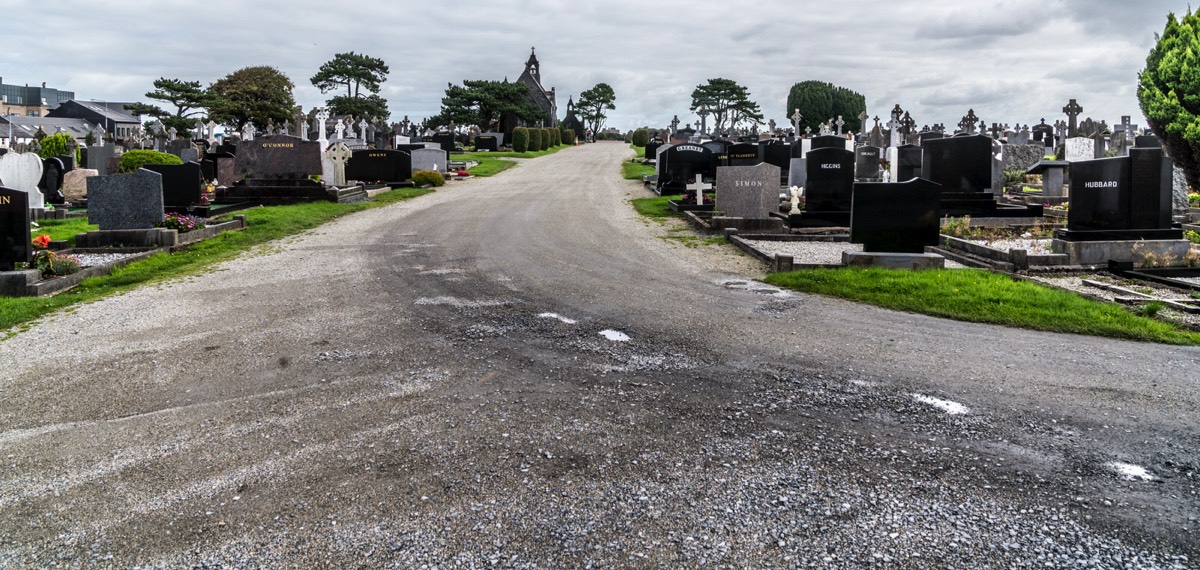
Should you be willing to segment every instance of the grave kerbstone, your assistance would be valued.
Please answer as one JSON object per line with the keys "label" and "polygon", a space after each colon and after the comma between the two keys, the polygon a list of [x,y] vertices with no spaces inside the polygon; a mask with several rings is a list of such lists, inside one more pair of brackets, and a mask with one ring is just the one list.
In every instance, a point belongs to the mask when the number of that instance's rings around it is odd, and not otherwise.
{"label": "grave kerbstone", "polygon": [[767,163],[762,163],[752,166],[735,166],[717,167],[716,172],[716,188],[715,209],[724,212],[725,217],[756,218],[767,218],[770,212],[778,210],[780,189],[779,185],[780,168]]}
{"label": "grave kerbstone", "polygon": [[88,222],[99,226],[101,230],[150,229],[164,218],[162,175],[143,168],[133,173],[92,177],[87,179],[88,197]]}

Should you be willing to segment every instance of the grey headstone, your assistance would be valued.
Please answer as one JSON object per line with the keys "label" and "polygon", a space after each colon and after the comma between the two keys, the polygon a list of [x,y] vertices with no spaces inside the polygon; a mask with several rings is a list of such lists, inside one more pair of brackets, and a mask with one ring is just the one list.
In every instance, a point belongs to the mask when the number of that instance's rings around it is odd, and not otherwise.
{"label": "grey headstone", "polygon": [[425,148],[411,150],[411,163],[413,172],[420,170],[437,170],[441,172],[446,172],[448,161],[448,153],[440,148]]}
{"label": "grey headstone", "polygon": [[752,218],[767,218],[769,212],[777,210],[779,204],[781,168],[765,162],[754,166],[738,166],[718,167],[716,178],[716,200],[715,209],[722,211],[729,217]]}
{"label": "grey headstone", "polygon": [[1069,162],[1074,162],[1095,159],[1095,142],[1089,138],[1077,137],[1069,138],[1064,141],[1065,149],[1065,159]]}
{"label": "grey headstone", "polygon": [[1003,145],[1003,170],[1016,169],[1026,170],[1041,161],[1047,149],[1039,142],[1029,144],[1024,144],[1020,145],[1012,144]]}
{"label": "grey headstone", "polygon": [[114,144],[105,144],[100,146],[93,146],[87,147],[86,160],[86,168],[98,171],[101,175],[105,175],[109,173],[107,167],[108,161],[114,157]]}
{"label": "grey headstone", "polygon": [[144,169],[140,169],[134,173],[92,177],[87,179],[88,199],[88,222],[99,225],[101,230],[149,229],[164,219],[164,208],[162,178],[160,174]]}
{"label": "grey headstone", "polygon": [[787,184],[789,189],[793,186],[804,188],[807,183],[807,174],[806,159],[802,158],[791,158]]}
{"label": "grey headstone", "polygon": [[199,162],[200,157],[199,150],[194,145],[189,148],[183,149],[180,151],[179,156],[184,163],[195,162]]}
{"label": "grey headstone", "polygon": [[1187,212],[1189,208],[1188,195],[1188,187],[1186,177],[1183,169],[1174,164],[1172,181],[1173,187],[1173,212],[1181,214]]}

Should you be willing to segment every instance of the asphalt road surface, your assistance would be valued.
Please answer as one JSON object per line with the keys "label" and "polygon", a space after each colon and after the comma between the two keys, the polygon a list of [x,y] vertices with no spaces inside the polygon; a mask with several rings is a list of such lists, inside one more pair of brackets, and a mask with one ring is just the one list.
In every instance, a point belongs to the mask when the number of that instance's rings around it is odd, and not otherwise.
{"label": "asphalt road surface", "polygon": [[206,274],[145,288],[57,315],[0,344],[0,567],[237,568],[597,567],[1056,568],[1190,568],[1198,564],[1200,350],[966,324],[780,291],[753,281],[764,269],[728,246],[673,239],[680,227],[638,218],[627,201],[649,193],[619,176],[618,163],[632,153],[624,143],[598,143],[532,160],[493,178],[458,182],[412,201],[353,215],[247,255]]}

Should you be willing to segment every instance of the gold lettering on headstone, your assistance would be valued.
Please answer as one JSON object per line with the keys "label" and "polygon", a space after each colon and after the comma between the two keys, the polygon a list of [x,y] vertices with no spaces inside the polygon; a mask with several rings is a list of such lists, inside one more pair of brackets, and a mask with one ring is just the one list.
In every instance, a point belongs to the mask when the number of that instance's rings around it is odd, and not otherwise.
{"label": "gold lettering on headstone", "polygon": [[294,143],[264,143],[262,146],[265,148],[294,148]]}
{"label": "gold lettering on headstone", "polygon": [[0,205],[6,205],[11,204],[11,197],[9,196],[0,196]]}
{"label": "gold lettering on headstone", "polygon": [[368,157],[373,158],[383,158],[387,157],[387,153],[370,153],[369,152]]}

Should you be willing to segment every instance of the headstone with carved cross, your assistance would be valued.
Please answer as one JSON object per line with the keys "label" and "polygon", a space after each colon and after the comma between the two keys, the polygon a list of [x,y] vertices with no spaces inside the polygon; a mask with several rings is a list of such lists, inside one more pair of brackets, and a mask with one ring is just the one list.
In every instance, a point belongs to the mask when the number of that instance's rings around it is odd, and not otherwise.
{"label": "headstone with carved cross", "polygon": [[369,123],[364,119],[363,119],[358,122],[359,132],[358,138],[363,141],[367,141],[369,137],[368,132]]}
{"label": "headstone with carved cross", "polygon": [[205,125],[206,129],[206,139],[211,145],[216,144],[215,130],[217,126],[217,122],[211,120]]}
{"label": "headstone with carved cross", "polygon": [[332,184],[343,187],[346,183],[345,174],[345,166],[347,161],[352,157],[353,153],[349,147],[340,141],[335,143],[327,153],[333,164],[333,177]]}
{"label": "headstone with carved cross", "polygon": [[868,132],[867,123],[869,116],[865,110],[860,113],[858,117],[860,121],[860,131],[859,135],[861,140],[865,140],[867,136]]}
{"label": "headstone with carved cross", "polygon": [[800,132],[800,123],[803,117],[798,108],[797,108],[791,116],[796,134],[798,135]]}
{"label": "headstone with carved cross", "polygon": [[1068,117],[1067,133],[1066,134],[1067,137],[1075,137],[1077,133],[1077,117],[1083,112],[1083,108],[1077,103],[1076,99],[1070,99],[1068,105],[1064,106],[1062,110]]}
{"label": "headstone with carved cross", "polygon": [[976,125],[980,120],[974,113],[973,109],[969,109],[968,114],[962,117],[960,121],[957,125],[961,131],[970,134],[975,134],[976,130],[975,131]]}
{"label": "headstone with carved cross", "polygon": [[204,129],[204,123],[198,120],[193,127],[194,131],[192,138],[195,139],[199,139],[203,137],[205,132]]}
{"label": "headstone with carved cross", "polygon": [[344,135],[347,127],[344,123],[342,119],[339,118],[334,126],[335,138],[334,140],[339,141],[344,140]]}
{"label": "headstone with carved cross", "polygon": [[329,117],[328,111],[322,107],[315,115],[316,123],[316,127],[318,131],[318,139],[322,144],[323,149],[328,146],[326,123]]}
{"label": "headstone with carved cross", "polygon": [[839,136],[843,135],[842,130],[845,123],[841,115],[838,115],[837,119],[834,124],[837,126],[836,133]]}

